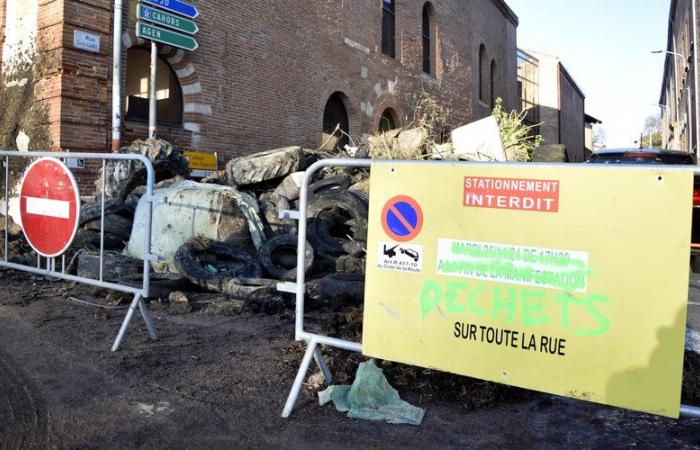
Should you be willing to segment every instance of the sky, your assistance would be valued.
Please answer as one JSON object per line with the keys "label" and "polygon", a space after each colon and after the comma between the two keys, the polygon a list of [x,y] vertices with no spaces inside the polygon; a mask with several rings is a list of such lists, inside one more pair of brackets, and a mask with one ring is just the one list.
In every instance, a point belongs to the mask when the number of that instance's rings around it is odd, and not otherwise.
{"label": "sky", "polygon": [[664,59],[663,54],[650,54],[654,50],[665,50],[670,0],[505,0],[519,17],[518,46],[558,56],[586,96],[586,112],[603,121],[608,148],[634,146],[634,141],[638,139],[647,116],[659,113],[658,101],[660,96]]}

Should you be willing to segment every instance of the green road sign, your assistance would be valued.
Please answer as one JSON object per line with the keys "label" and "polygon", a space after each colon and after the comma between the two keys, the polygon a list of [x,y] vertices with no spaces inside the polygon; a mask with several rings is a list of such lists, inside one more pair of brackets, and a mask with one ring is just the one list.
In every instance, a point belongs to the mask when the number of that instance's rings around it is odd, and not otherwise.
{"label": "green road sign", "polygon": [[197,41],[192,37],[153,25],[138,21],[136,25],[136,35],[141,38],[168,45],[185,50],[192,51],[196,50],[199,47]]}
{"label": "green road sign", "polygon": [[174,30],[193,35],[197,33],[199,29],[195,22],[167,12],[160,10],[156,8],[139,3],[137,6],[137,16],[139,20],[144,20],[152,23],[156,25],[163,26]]}

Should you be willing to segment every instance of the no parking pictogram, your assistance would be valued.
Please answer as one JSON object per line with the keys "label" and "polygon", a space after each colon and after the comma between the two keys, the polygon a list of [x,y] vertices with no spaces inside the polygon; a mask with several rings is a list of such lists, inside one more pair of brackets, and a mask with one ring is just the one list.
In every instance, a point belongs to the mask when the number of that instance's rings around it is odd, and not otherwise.
{"label": "no parking pictogram", "polygon": [[409,196],[399,195],[389,200],[384,207],[382,213],[382,225],[384,230],[389,237],[399,242],[407,242],[412,240],[418,236],[423,226],[423,213],[421,208],[417,201]]}

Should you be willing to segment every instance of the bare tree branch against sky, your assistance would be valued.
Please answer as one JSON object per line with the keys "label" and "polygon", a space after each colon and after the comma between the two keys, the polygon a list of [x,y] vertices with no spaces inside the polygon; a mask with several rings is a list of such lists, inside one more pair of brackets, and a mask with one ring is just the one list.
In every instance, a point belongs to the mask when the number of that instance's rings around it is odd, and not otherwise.
{"label": "bare tree branch against sky", "polygon": [[585,93],[587,112],[604,121],[608,148],[630,146],[638,139],[647,116],[658,112],[657,104],[660,96],[664,58],[662,54],[651,55],[651,50],[665,50],[670,0],[590,0],[585,2],[570,0],[506,0],[520,18],[518,33],[518,46],[557,55]]}

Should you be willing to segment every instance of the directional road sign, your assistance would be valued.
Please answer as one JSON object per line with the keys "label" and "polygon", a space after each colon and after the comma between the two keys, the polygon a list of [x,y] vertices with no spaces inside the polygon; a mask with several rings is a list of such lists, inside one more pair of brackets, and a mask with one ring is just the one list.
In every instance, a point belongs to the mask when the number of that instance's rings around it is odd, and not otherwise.
{"label": "directional road sign", "polygon": [[178,0],[143,0],[144,2],[181,15],[192,19],[196,18],[200,14],[196,7],[188,3],[183,2]]}
{"label": "directional road sign", "polygon": [[20,189],[20,213],[24,235],[34,250],[39,254],[46,257],[54,257],[62,254],[71,244],[77,231],[80,208],[80,201],[79,190],[74,177],[70,171],[60,160],[52,158],[40,158],[30,165],[25,174]]}
{"label": "directional road sign", "polygon": [[139,3],[137,6],[137,16],[139,20],[143,20],[181,32],[193,35],[199,31],[199,28],[194,21],[183,18],[177,15],[173,14]]}
{"label": "directional road sign", "polygon": [[163,28],[138,21],[136,25],[136,35],[141,38],[146,39],[179,48],[184,50],[193,51],[197,49],[199,45],[195,39],[189,36],[182,34]]}

